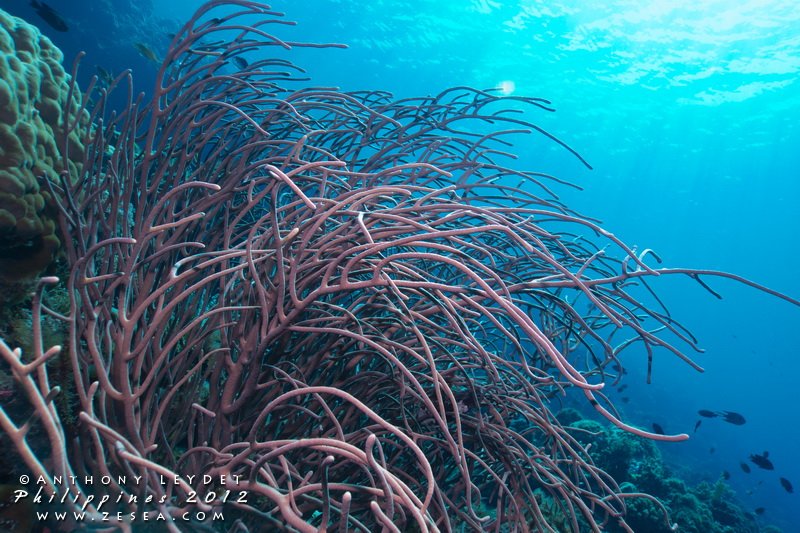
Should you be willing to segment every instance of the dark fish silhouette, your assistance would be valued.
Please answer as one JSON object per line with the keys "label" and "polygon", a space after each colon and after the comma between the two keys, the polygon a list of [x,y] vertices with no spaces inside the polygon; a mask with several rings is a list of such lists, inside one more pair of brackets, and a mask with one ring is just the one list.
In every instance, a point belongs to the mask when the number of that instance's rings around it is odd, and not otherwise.
{"label": "dark fish silhouette", "polygon": [[233,56],[232,60],[238,68],[245,70],[249,65],[247,61],[243,58],[239,56]]}
{"label": "dark fish silhouette", "polygon": [[740,466],[742,470],[746,473],[750,473],[751,471],[750,467],[745,463],[744,462],[740,462]]}
{"label": "dark fish silhouette", "polygon": [[652,426],[654,430],[655,433],[662,435],[666,434],[665,433],[663,429],[659,424],[655,423],[653,423]]}
{"label": "dark fish silhouette", "polygon": [[703,420],[698,420],[695,425],[694,427],[694,431],[695,433],[700,426],[702,421]]}
{"label": "dark fish silhouette", "polygon": [[755,513],[758,515],[763,515],[765,511],[765,509],[764,507],[760,507],[755,509]]}
{"label": "dark fish silhouette", "polygon": [[629,386],[627,384],[623,384],[616,390],[621,393]]}
{"label": "dark fish silhouette", "polygon": [[724,421],[736,425],[743,425],[747,422],[743,415],[735,412],[727,411],[716,412],[704,409],[698,411],[698,414],[703,417],[709,418],[722,417]]}
{"label": "dark fish silhouette", "polygon": [[57,31],[64,32],[68,31],[69,27],[61,16],[52,8],[43,2],[39,2],[35,0],[31,0],[30,4],[41,18],[50,26]]}
{"label": "dark fish silhouette", "polygon": [[102,67],[103,66],[96,65],[96,69],[98,74],[98,78],[104,86],[110,86],[114,80],[114,76],[112,72]]}
{"label": "dark fish silhouette", "polygon": [[791,483],[786,478],[780,477],[779,479],[782,486],[788,493],[793,493],[793,487]]}
{"label": "dark fish silhouette", "polygon": [[759,467],[766,470],[774,470],[774,466],[768,458],[769,452],[765,451],[762,455],[756,454],[750,454],[750,460]]}
{"label": "dark fish silhouette", "polygon": [[622,397],[621,399],[623,403],[629,403],[630,399],[629,397]]}
{"label": "dark fish silhouette", "polygon": [[718,414],[724,417],[724,421],[736,425],[742,425],[746,423],[745,418],[741,414],[734,412],[724,411]]}
{"label": "dark fish silhouette", "polygon": [[713,447],[710,447],[709,452],[711,454],[713,454],[715,451],[715,447],[711,446]]}
{"label": "dark fish silhouette", "polygon": [[725,469],[722,473],[722,476],[724,480],[729,480],[730,478],[730,473],[726,470]]}

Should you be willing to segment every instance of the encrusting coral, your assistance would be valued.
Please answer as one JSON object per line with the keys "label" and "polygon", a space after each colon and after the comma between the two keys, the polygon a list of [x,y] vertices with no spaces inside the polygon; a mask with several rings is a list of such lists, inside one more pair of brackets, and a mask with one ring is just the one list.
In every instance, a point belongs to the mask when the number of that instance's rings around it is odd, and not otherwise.
{"label": "encrusting coral", "polygon": [[[59,245],[47,187],[42,180],[56,180],[63,171],[75,176],[84,152],[80,137],[89,120],[81,111],[80,93],[70,90],[69,76],[61,65],[63,54],[38,28],[0,11],[0,281],[11,282],[33,278],[50,264]],[[66,140],[70,156],[62,159],[57,145]]]}

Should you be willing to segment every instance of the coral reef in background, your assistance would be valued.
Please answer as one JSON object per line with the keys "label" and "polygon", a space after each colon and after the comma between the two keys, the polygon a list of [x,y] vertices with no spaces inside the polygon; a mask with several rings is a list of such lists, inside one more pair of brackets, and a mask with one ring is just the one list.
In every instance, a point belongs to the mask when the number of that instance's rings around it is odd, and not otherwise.
{"label": "coral reef in background", "polygon": [[84,112],[80,93],[72,84],[62,65],[62,53],[34,26],[0,11],[0,286],[3,290],[3,300],[13,296],[12,282],[33,279],[50,264],[59,246],[54,210],[46,184],[42,180],[59,181],[62,171],[77,177],[85,151],[80,137],[84,134],[88,115]]}
{"label": "coral reef in background", "polygon": [[[619,484],[622,491],[633,493],[643,492],[656,497],[668,509],[671,519],[678,527],[678,531],[686,533],[780,533],[780,528],[762,525],[753,513],[746,510],[728,484],[722,477],[712,483],[702,482],[694,486],[687,483],[662,460],[661,454],[655,443],[584,417],[575,409],[565,409],[558,413],[558,418],[565,427],[576,429],[575,437],[583,446],[592,448],[591,457],[597,466],[612,476]],[[662,509],[651,501],[644,499],[629,500],[626,522],[635,532],[660,533],[669,533],[673,530],[664,523]],[[609,532],[622,531],[612,525]]]}

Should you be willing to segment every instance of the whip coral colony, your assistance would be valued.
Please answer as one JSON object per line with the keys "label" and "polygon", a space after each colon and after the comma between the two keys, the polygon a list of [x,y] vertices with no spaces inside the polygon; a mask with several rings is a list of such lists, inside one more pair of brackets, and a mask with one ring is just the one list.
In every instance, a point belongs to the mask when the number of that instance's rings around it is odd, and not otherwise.
{"label": "whip coral colony", "polygon": [[[542,99],[501,96],[460,86],[433,97],[393,100],[389,93],[315,88],[292,89],[300,69],[269,51],[315,45],[284,41],[277,35],[287,22],[265,5],[245,0],[206,3],[173,40],[148,103],[130,97],[126,110],[107,110],[106,92],[86,88],[96,101],[82,100],[94,128],[81,130],[82,161],[48,185],[58,208],[58,224],[70,275],[64,279],[44,278],[33,299],[33,351],[26,355],[0,343],[0,348],[50,445],[28,446],[29,424],[16,425],[6,410],[0,410],[0,424],[47,495],[71,494],[63,507],[87,512],[84,522],[108,512],[124,515],[111,525],[130,530],[132,521],[161,520],[172,530],[262,531],[266,529],[364,531],[532,531],[625,529],[626,501],[648,495],[624,493],[550,411],[550,399],[575,387],[612,423],[649,438],[678,441],[686,435],[656,435],[623,424],[601,390],[624,349],[669,350],[693,365],[672,342],[695,348],[695,341],[661,306],[649,307],[635,293],[651,295],[646,279],[672,274],[725,276],[768,290],[725,273],[652,267],[654,253],[636,253],[607,231],[561,204],[546,186],[555,177],[511,168],[511,140],[531,130],[555,139],[524,117],[549,107]],[[65,346],[44,347],[40,327],[43,312],[63,321],[69,329]],[[43,286],[64,283],[70,303],[66,314],[49,308]],[[45,361],[65,357],[72,370],[72,383],[51,383]],[[68,423],[54,400],[69,389],[77,419]],[[130,75],[123,74],[110,89],[131,91]],[[62,159],[74,161],[73,144],[61,142]],[[59,525],[66,530],[79,526],[72,518]],[[75,119],[66,134],[79,131]]]}

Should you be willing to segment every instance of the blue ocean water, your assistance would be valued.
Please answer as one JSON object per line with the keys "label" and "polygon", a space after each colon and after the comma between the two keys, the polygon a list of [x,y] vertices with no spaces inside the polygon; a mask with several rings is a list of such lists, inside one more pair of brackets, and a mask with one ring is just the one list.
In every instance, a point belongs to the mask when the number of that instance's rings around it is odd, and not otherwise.
{"label": "blue ocean water", "polygon": [[[401,96],[436,94],[449,86],[499,87],[509,94],[547,98],[558,111],[531,115],[535,122],[573,147],[594,167],[589,171],[564,149],[535,134],[521,139],[518,166],[548,172],[582,186],[585,190],[557,189],[570,207],[603,221],[604,227],[633,246],[655,249],[667,265],[729,271],[800,298],[800,85],[800,4],[789,0],[636,2],[623,0],[513,1],[475,0],[357,1],[309,0],[302,2],[281,1],[270,4],[299,24],[279,35],[294,40],[346,43],[349,49],[295,50],[290,58],[309,72],[313,84],[351,89],[384,89]],[[705,352],[691,355],[707,370],[700,375],[668,353],[657,353],[652,384],[644,383],[645,358],[626,357],[629,404],[618,404],[626,421],[648,428],[655,421],[668,431],[693,434],[688,443],[659,445],[666,457],[691,481],[716,480],[724,469],[731,473],[730,483],[747,509],[766,507],[764,520],[790,531],[798,530],[797,495],[784,492],[777,479],[781,475],[800,487],[800,429],[797,406],[799,308],[728,280],[705,279],[724,299],[718,300],[690,279],[665,279],[653,284],[676,317],[696,335]],[[71,27],[65,34],[51,30],[22,0],[2,0],[1,8],[40,26],[65,53],[67,65],[81,49],[87,52],[78,76],[83,85],[98,65],[115,73],[131,68],[139,91],[153,85],[157,68],[132,47],[138,41],[163,54],[173,34],[200,4],[200,0],[144,1],[90,0],[50,1]],[[699,409],[738,411],[748,419],[743,427],[708,418],[692,433]],[[741,472],[739,463],[767,449],[777,470]]]}

